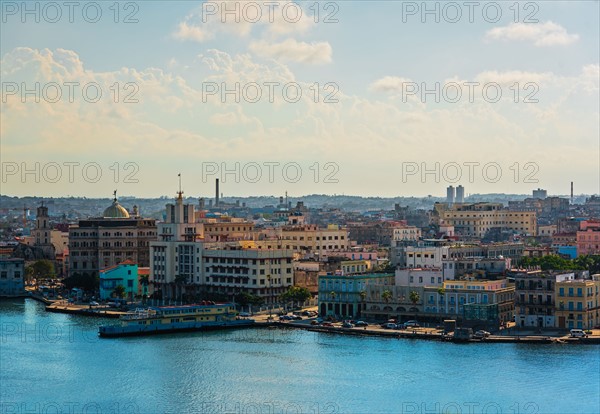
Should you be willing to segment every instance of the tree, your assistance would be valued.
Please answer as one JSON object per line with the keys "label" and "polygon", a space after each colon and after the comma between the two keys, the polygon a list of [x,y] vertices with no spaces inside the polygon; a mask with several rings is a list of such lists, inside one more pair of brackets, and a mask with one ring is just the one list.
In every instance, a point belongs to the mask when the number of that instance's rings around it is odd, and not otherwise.
{"label": "tree", "polygon": [[82,273],[84,274],[75,273],[62,281],[67,289],[80,288],[86,291],[96,291],[99,287],[99,277],[95,274]]}
{"label": "tree", "polygon": [[182,301],[183,291],[183,285],[187,283],[187,276],[185,275],[177,275],[174,280],[176,286],[176,290],[178,288],[179,291],[180,301]]}
{"label": "tree", "polygon": [[247,306],[251,305],[258,306],[262,305],[264,301],[261,297],[247,292],[242,292],[238,294],[235,297],[236,302],[240,304],[240,306]]}
{"label": "tree", "polygon": [[55,275],[55,269],[53,263],[49,260],[38,260],[29,266],[27,271],[26,269],[26,274],[29,272],[30,275],[38,279],[41,278],[53,278]]}
{"label": "tree", "polygon": [[121,285],[117,285],[113,291],[112,294],[118,298],[123,299],[125,296],[126,292],[125,288]]}
{"label": "tree", "polygon": [[382,299],[387,303],[391,300],[392,296],[392,293],[388,290],[387,289],[383,291],[382,295]]}
{"label": "tree", "polygon": [[149,276],[150,275],[141,275],[139,278],[140,283],[142,284],[143,288],[142,294],[144,299],[146,298],[148,294]]}
{"label": "tree", "polygon": [[[416,310],[416,304],[420,301],[420,297],[419,293],[415,291],[411,291],[409,295],[409,299],[415,308]],[[416,311],[415,310],[415,320],[417,317]]]}
{"label": "tree", "polygon": [[281,295],[281,299],[285,302],[290,302],[294,303],[295,302],[302,303],[309,299],[312,296],[310,292],[307,288],[303,287],[291,286],[285,293]]}

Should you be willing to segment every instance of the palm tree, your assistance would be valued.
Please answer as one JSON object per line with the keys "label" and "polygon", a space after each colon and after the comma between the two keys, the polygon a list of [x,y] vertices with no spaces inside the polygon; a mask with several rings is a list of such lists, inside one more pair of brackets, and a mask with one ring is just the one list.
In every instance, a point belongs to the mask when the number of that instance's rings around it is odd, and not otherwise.
{"label": "palm tree", "polygon": [[[336,300],[335,299],[337,295],[335,291],[331,291],[329,295],[330,295],[332,302]],[[334,312],[335,310],[335,305],[334,307]]]}
{"label": "palm tree", "polygon": [[143,287],[142,292],[142,298],[145,300],[148,294],[149,276],[150,275],[143,275],[139,277],[139,280]]}
{"label": "palm tree", "polygon": [[113,293],[117,298],[121,299],[125,296],[126,292],[126,289],[121,285],[117,285],[113,291]]}
{"label": "palm tree", "polygon": [[[438,289],[437,292],[440,297],[440,299],[444,296],[445,292],[445,289],[442,287]],[[441,313],[441,309],[439,309],[440,304],[441,306],[441,302],[438,298],[438,302],[437,306],[440,314],[440,324],[442,321]]]}
{"label": "palm tree", "polygon": [[183,290],[183,286],[186,282],[187,284],[187,276],[183,275],[177,275],[175,278],[175,286],[179,288],[180,298],[180,302],[182,302]]}
{"label": "palm tree", "polygon": [[391,300],[392,296],[392,293],[388,290],[387,289],[383,291],[382,295],[382,299],[387,303]]}
{"label": "palm tree", "polygon": [[362,305],[361,312],[358,313],[362,316],[362,308],[364,308],[364,303],[366,300],[367,295],[366,291],[363,290],[359,293]]}
{"label": "palm tree", "polygon": [[[420,301],[420,297],[419,293],[415,291],[411,291],[409,295],[409,299],[415,308],[416,310],[416,304]],[[415,311],[415,321],[417,318],[417,314]]]}

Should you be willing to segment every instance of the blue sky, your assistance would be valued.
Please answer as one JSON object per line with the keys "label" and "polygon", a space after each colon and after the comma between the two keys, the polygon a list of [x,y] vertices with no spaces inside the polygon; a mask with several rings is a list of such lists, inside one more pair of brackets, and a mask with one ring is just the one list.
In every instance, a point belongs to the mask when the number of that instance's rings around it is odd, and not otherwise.
{"label": "blue sky", "polygon": [[[1,52],[3,89],[1,121],[4,194],[73,195],[102,196],[119,187],[119,193],[137,196],[158,196],[175,192],[178,172],[182,172],[186,194],[212,195],[212,179],[222,177],[224,195],[328,193],[366,195],[443,195],[447,184],[463,184],[468,192],[528,192],[540,186],[555,194],[566,194],[574,180],[576,193],[600,193],[599,103],[599,2],[521,2],[516,24],[513,2],[498,2],[503,17],[496,22],[481,10],[491,2],[480,2],[470,23],[464,2],[455,3],[463,15],[457,23],[448,22],[454,15],[442,13],[446,3],[438,2],[440,23],[431,15],[402,15],[413,6],[421,8],[422,2],[302,2],[303,17],[295,23],[284,20],[281,9],[296,11],[296,5],[278,1],[271,23],[264,2],[239,2],[240,10],[252,11],[253,4],[262,8],[263,20],[252,24],[253,15],[241,13],[239,23],[220,21],[221,3],[144,1],[120,3],[119,22],[115,24],[113,2],[100,2],[102,14],[97,23],[88,23],[77,8],[70,24],[66,7],[60,20],[51,24],[53,10],[41,11],[39,24],[32,15],[21,16],[21,2],[2,2]],[[208,85],[235,85],[258,84],[264,96],[257,102],[202,95]],[[457,102],[409,93],[411,85],[429,88],[453,82],[459,86],[464,98]],[[103,98],[92,104],[76,94],[73,103],[65,100],[65,82],[102,85]],[[276,90],[274,102],[267,101],[265,82],[296,83],[303,89],[300,101],[291,104]],[[64,95],[55,102],[22,95],[21,85],[58,83]],[[64,162],[96,163],[103,173],[97,181],[77,172],[70,183]],[[268,181],[266,163],[293,164],[303,175],[298,181],[280,172]],[[500,88],[503,97],[495,103],[483,98],[481,87],[492,83]],[[221,170],[238,168],[239,175],[206,174],[215,162]],[[124,163],[135,163],[134,183],[124,180]],[[466,82],[478,82],[473,103],[465,98]],[[245,178],[259,164],[263,179],[251,180]],[[135,89],[137,102],[125,103],[121,100]],[[465,163],[479,163],[471,180]],[[337,22],[324,23],[325,16],[335,9]],[[40,172],[22,176],[23,168],[34,168],[39,163]],[[132,11],[138,23],[123,23],[124,17]],[[335,90],[335,103],[322,102],[326,95]],[[55,165],[61,165],[61,179],[52,179]],[[115,102],[111,86],[117,84],[120,102]],[[502,173],[497,181],[484,165]],[[460,166],[461,178],[454,180],[456,165]],[[441,174],[421,174],[423,169],[436,170]],[[213,6],[218,8],[216,16],[205,13]],[[537,22],[524,22],[529,12]],[[536,102],[522,102],[531,93]],[[406,174],[416,164],[420,172]],[[315,24],[314,7],[320,9]],[[121,174],[114,176],[116,162]]]}

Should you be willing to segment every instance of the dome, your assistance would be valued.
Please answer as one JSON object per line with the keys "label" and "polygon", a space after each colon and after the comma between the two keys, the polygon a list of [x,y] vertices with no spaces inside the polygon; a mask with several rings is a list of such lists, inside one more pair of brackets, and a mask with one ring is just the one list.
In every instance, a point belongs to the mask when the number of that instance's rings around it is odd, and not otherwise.
{"label": "dome", "polygon": [[125,208],[120,205],[116,198],[113,201],[112,205],[105,209],[103,215],[104,218],[130,218],[129,214]]}

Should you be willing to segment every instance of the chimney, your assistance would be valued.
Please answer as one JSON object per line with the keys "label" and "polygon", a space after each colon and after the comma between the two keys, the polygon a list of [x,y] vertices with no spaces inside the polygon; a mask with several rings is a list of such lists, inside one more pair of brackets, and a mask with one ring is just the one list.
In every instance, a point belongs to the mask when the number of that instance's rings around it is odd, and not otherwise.
{"label": "chimney", "polygon": [[216,182],[216,186],[215,207],[218,207],[219,205],[219,180],[217,177]]}
{"label": "chimney", "polygon": [[571,204],[573,204],[573,182],[571,182],[571,190],[570,192]]}

